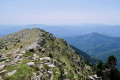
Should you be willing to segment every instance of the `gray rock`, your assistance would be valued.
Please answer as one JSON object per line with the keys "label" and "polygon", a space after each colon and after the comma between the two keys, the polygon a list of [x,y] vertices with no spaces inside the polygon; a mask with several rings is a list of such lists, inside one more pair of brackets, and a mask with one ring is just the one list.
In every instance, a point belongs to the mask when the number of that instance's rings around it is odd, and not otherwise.
{"label": "gray rock", "polygon": [[1,71],[0,70],[0,74],[5,73],[7,71],[5,70]]}
{"label": "gray rock", "polygon": [[91,80],[102,80],[100,76],[99,78],[97,75],[93,75],[89,77],[90,79]]}
{"label": "gray rock", "polygon": [[9,71],[8,76],[10,76],[16,73],[16,70],[14,70],[10,72]]}
{"label": "gray rock", "polygon": [[6,66],[4,65],[0,65],[0,70],[4,68]]}
{"label": "gray rock", "polygon": [[48,67],[53,68],[56,66],[52,64],[49,64]]}
{"label": "gray rock", "polygon": [[33,67],[35,66],[34,62],[31,62],[27,63],[28,66]]}
{"label": "gray rock", "polygon": [[42,57],[44,58],[40,58],[40,60],[46,60],[50,61],[51,60],[50,57]]}
{"label": "gray rock", "polygon": [[20,53],[25,54],[26,52],[25,51],[21,51]]}

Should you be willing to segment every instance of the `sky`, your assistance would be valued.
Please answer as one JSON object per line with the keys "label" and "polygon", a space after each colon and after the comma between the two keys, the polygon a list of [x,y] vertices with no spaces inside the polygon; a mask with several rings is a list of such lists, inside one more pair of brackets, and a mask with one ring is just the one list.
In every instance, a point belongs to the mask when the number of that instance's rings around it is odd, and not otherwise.
{"label": "sky", "polygon": [[71,25],[80,24],[105,24],[120,25],[120,0],[0,0],[0,24],[53,24],[58,25],[67,24]]}

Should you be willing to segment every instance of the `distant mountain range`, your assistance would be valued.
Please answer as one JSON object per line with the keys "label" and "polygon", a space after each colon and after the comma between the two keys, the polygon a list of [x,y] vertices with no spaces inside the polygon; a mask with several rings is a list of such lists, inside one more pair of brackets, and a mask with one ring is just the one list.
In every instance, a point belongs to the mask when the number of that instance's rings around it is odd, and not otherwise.
{"label": "distant mountain range", "polygon": [[36,24],[31,24],[27,25],[0,25],[0,34],[6,35],[12,33],[17,32],[23,29],[30,28],[36,28],[34,27],[39,28],[46,30],[48,32],[49,32],[53,34],[57,37],[63,38],[64,37],[71,37],[75,36],[88,34],[94,32],[102,34],[109,36],[118,37],[120,37],[120,26],[105,25],[101,24],[89,24],[73,25],[52,25]]}
{"label": "distant mountain range", "polygon": [[105,61],[106,61],[108,56],[113,55],[115,55],[118,61],[117,65],[118,63],[117,67],[120,68],[120,38],[118,37],[111,37],[104,35],[96,33],[92,33],[90,34],[84,35],[73,37],[67,37],[63,38],[68,41],[67,42],[71,45],[72,45],[85,52],[92,56],[97,57],[95,58],[101,59]]}

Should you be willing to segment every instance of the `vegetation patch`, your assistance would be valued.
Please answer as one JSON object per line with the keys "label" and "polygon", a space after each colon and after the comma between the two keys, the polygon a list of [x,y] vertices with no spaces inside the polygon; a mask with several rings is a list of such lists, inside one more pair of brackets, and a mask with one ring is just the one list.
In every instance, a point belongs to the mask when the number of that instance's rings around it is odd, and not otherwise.
{"label": "vegetation patch", "polygon": [[27,80],[30,76],[32,71],[32,67],[31,69],[28,65],[24,64],[16,64],[18,65],[11,66],[8,68],[8,72],[9,71],[17,70],[17,72],[13,75],[6,78],[6,80]]}

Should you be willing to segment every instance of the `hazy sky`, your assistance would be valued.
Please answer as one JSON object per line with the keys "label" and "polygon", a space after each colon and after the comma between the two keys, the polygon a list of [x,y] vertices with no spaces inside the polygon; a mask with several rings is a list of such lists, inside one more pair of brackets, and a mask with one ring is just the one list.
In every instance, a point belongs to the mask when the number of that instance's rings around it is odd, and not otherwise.
{"label": "hazy sky", "polygon": [[111,24],[120,25],[120,0],[0,0],[0,24],[79,24],[83,23],[94,24]]}

